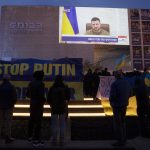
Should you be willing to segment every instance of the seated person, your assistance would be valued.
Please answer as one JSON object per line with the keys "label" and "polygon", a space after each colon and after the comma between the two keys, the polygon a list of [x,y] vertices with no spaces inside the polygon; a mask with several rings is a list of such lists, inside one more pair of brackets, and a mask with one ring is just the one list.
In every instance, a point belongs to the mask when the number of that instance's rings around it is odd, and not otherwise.
{"label": "seated person", "polygon": [[85,32],[87,33],[84,34],[89,35],[109,35],[111,34],[107,31],[101,28],[101,26],[100,19],[96,17],[93,17],[91,20],[91,27],[93,28]]}

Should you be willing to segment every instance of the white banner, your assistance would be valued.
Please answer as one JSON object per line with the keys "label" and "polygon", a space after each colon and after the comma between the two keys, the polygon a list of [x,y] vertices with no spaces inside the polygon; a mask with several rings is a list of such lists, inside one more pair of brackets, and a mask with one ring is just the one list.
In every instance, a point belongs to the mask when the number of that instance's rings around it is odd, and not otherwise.
{"label": "white banner", "polygon": [[99,99],[105,98],[109,98],[110,90],[111,85],[114,80],[115,80],[115,77],[113,76],[100,76],[100,82],[97,94],[97,98],[101,98]]}

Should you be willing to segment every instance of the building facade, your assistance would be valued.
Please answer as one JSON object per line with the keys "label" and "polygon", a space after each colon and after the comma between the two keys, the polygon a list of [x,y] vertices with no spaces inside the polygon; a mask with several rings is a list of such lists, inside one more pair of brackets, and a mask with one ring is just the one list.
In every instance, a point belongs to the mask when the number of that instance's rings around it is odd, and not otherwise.
{"label": "building facade", "polygon": [[149,10],[137,10],[139,9],[129,10],[129,19],[130,41],[130,46],[101,45],[85,44],[69,44],[59,43],[59,7],[41,6],[1,6],[0,34],[0,59],[23,58],[27,58],[50,59],[55,59],[68,57],[69,58],[83,58],[83,63],[85,68],[101,66],[102,67],[108,67],[109,71],[114,69],[115,61],[119,55],[122,51],[128,55],[130,55],[127,61],[126,65],[125,70],[131,70],[135,68],[142,70],[146,67],[150,67],[150,27],[149,29],[150,23]]}

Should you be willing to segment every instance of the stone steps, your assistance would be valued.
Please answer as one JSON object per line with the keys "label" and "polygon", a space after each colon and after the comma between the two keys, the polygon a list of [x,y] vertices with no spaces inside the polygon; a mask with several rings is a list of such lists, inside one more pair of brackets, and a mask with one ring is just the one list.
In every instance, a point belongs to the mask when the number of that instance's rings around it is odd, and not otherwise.
{"label": "stone steps", "polygon": [[[94,100],[78,100],[74,101],[70,101],[68,105],[68,108],[69,116],[96,116],[94,115],[99,116],[105,116],[104,109],[102,105],[100,100],[92,101]],[[28,117],[29,115],[29,106],[30,108],[29,103],[31,101],[27,100],[18,100],[14,108],[13,116],[15,117],[19,116],[22,117],[20,116],[26,117],[24,116]],[[44,109],[44,116],[50,116],[51,109],[49,105],[46,103],[45,102]]]}

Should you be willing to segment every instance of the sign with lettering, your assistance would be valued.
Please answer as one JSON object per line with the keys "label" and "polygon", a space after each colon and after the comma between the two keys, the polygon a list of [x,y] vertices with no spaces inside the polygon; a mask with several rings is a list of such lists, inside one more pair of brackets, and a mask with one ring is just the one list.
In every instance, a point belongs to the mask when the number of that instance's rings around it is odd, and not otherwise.
{"label": "sign with lettering", "polygon": [[0,60],[0,77],[2,80],[3,75],[8,73],[11,77],[11,81],[15,86],[17,90],[18,98],[19,99],[25,99],[26,97],[26,93],[27,87],[29,83],[33,78],[33,74],[35,71],[42,70],[44,71],[44,75],[45,91],[47,93],[49,88],[52,84],[56,75],[62,75],[64,80],[68,85],[71,91],[75,91],[71,93],[71,97],[74,99],[83,99],[83,85],[82,81],[83,77],[82,71],[83,73],[82,66],[82,59],[80,58],[64,58],[60,59],[50,60],[28,59],[14,59],[10,61],[6,61]]}
{"label": "sign with lettering", "polygon": [[24,22],[26,21],[17,22],[13,21],[15,22],[10,22],[9,27],[10,33],[31,33],[42,32],[43,30],[43,24],[39,22]]}

